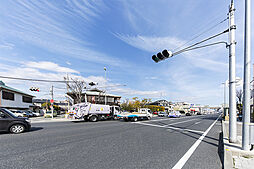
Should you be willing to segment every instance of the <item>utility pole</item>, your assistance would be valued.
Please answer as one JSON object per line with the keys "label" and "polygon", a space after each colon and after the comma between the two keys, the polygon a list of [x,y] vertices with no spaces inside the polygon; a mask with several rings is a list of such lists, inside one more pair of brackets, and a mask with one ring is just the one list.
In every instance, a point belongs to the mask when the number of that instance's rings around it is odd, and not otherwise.
{"label": "utility pole", "polygon": [[[53,101],[51,101],[51,105],[52,117],[53,119],[54,112]],[[51,93],[52,100],[54,100],[53,97],[53,86],[52,84]]]}
{"label": "utility pole", "polygon": [[[67,75],[66,80],[66,84],[67,96],[69,92],[69,85],[68,84],[69,80],[68,73],[67,73],[66,77]],[[69,97],[67,97],[68,106],[67,111],[68,112],[70,108]]]}
{"label": "utility pole", "polygon": [[[105,105],[107,104],[107,100],[106,100],[106,87],[105,87]],[[104,71],[105,71],[105,84],[106,84],[106,67],[104,67]],[[106,86],[106,85],[105,85]]]}
{"label": "utility pole", "polygon": [[250,150],[249,139],[249,134],[250,114],[250,74],[251,54],[251,1],[249,0],[245,0],[245,23],[244,42],[244,73],[243,92],[243,115],[242,134],[242,149],[247,151]]}
{"label": "utility pole", "polygon": [[234,4],[233,0],[231,0],[231,3],[229,9],[229,53],[229,141],[232,143],[236,142],[237,137],[237,133],[236,114],[236,95],[235,68],[235,48],[236,44],[235,37],[235,30],[236,28],[234,14],[235,11]]}

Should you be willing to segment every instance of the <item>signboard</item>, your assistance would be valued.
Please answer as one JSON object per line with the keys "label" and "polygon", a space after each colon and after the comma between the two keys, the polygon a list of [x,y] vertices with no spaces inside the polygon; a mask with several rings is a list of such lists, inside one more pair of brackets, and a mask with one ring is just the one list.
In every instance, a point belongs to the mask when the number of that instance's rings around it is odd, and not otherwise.
{"label": "signboard", "polygon": [[55,101],[52,99],[51,98],[50,103],[53,103]]}

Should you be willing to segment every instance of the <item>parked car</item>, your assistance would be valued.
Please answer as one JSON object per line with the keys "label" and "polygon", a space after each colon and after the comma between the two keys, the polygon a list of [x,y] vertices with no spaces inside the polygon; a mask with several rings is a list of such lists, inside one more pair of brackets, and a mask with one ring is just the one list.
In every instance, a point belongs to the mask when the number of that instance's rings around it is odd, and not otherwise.
{"label": "parked car", "polygon": [[[45,118],[52,118],[52,111],[47,111],[44,115]],[[53,117],[57,117],[57,112],[55,110],[53,113]]]}
{"label": "parked car", "polygon": [[16,134],[21,133],[25,131],[29,131],[31,127],[30,120],[28,118],[24,117],[19,117],[15,116],[15,114],[10,111],[9,110],[4,108],[0,108],[0,131],[5,131],[10,132]]}
{"label": "parked car", "polygon": [[197,112],[197,115],[202,115],[201,112]]}
{"label": "parked car", "polygon": [[158,117],[167,117],[167,113],[165,112],[160,111],[159,113],[158,111]]}
{"label": "parked car", "polygon": [[158,112],[153,112],[154,115],[158,115]]}
{"label": "parked car", "polygon": [[25,113],[23,111],[17,110],[16,111],[12,111],[15,116],[20,117],[25,117]]}
{"label": "parked car", "polygon": [[33,113],[35,117],[37,117],[41,116],[39,112],[31,112]]}
{"label": "parked car", "polygon": [[181,113],[178,111],[173,111],[169,113],[168,117],[180,118],[181,117]]}
{"label": "parked car", "polygon": [[24,117],[34,117],[34,116],[30,111],[26,110],[22,111],[24,112]]}

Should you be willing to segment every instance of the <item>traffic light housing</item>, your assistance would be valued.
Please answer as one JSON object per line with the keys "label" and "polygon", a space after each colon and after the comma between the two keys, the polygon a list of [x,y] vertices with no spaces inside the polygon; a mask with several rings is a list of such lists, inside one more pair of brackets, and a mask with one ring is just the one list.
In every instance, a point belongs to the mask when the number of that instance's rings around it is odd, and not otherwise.
{"label": "traffic light housing", "polygon": [[30,91],[34,91],[39,92],[41,90],[37,87],[32,87],[31,86]]}
{"label": "traffic light housing", "polygon": [[153,55],[152,58],[157,64],[158,62],[173,56],[173,53],[172,52],[165,49],[166,50],[164,50],[161,52],[157,53],[157,55]]}
{"label": "traffic light housing", "polygon": [[92,86],[96,85],[96,83],[92,82],[90,82],[89,85]]}

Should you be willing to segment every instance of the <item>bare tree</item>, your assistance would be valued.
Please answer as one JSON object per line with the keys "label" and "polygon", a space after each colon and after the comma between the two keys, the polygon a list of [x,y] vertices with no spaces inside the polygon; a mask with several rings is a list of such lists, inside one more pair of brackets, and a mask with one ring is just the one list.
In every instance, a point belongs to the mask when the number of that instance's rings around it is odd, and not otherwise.
{"label": "bare tree", "polygon": [[242,104],[243,93],[242,89],[238,90],[237,89],[236,94],[238,104]]}
{"label": "bare tree", "polygon": [[64,77],[64,79],[66,82],[67,87],[70,92],[75,98],[74,97],[74,102],[79,103],[83,102],[82,101],[82,93],[83,91],[86,87],[86,83],[82,80],[70,78],[71,80],[71,84],[69,78]]}
{"label": "bare tree", "polygon": [[243,92],[241,88],[240,90],[238,90],[236,91],[237,103],[237,108],[239,112],[239,114],[242,114],[242,106]]}

